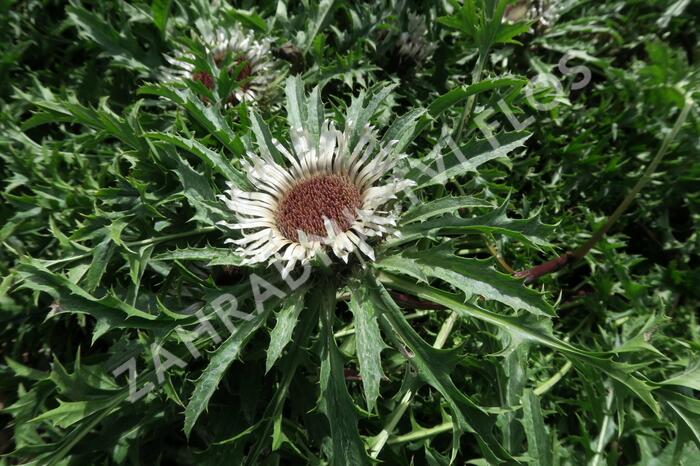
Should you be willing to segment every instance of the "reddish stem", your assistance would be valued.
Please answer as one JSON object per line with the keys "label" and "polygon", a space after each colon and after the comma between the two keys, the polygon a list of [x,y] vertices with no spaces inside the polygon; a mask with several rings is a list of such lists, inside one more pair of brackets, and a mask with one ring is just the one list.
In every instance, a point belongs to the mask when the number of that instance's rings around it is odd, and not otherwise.
{"label": "reddish stem", "polygon": [[530,283],[545,275],[559,270],[568,264],[574,262],[575,258],[574,254],[570,252],[567,252],[551,260],[544,263],[523,271],[518,271],[514,273],[514,276],[518,278],[524,278],[524,283]]}
{"label": "reddish stem", "polygon": [[356,370],[349,368],[344,368],[344,374],[345,380],[350,381],[362,381],[362,377],[360,375]]}
{"label": "reddish stem", "polygon": [[403,293],[392,291],[391,292],[392,297],[397,304],[406,309],[415,309],[434,310],[438,310],[445,309],[445,306],[429,301],[425,300],[421,300],[415,297]]}

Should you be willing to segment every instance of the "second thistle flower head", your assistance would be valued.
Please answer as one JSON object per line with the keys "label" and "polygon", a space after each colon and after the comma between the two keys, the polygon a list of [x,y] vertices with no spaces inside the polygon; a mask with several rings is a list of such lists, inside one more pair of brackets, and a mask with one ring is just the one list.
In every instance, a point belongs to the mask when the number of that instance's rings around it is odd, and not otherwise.
{"label": "second thistle flower head", "polygon": [[[275,63],[271,57],[271,40],[267,38],[257,39],[252,31],[247,31],[234,24],[229,26],[219,26],[201,33],[202,42],[209,59],[219,68],[223,68],[237,83],[230,94],[223,99],[225,105],[254,101],[266,92],[271,83],[275,80]],[[198,60],[194,53],[183,49],[174,57],[165,57],[171,67],[165,74],[167,79],[172,80],[190,79],[199,82],[209,90],[214,89],[216,78],[210,70],[198,65]]]}

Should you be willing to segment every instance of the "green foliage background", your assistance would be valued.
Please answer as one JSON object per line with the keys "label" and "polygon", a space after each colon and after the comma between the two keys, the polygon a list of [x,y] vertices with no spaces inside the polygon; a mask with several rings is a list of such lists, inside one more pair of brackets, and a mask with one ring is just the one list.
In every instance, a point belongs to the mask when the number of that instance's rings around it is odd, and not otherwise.
{"label": "green foliage background", "polygon": [[[696,315],[700,298],[700,121],[697,114],[700,4],[688,0],[531,2],[542,7],[534,16],[502,22],[507,1],[423,2],[264,2],[104,1],[4,0],[0,5],[0,169],[3,199],[0,208],[0,464],[372,464],[372,456],[386,464],[694,464],[700,454],[700,338]],[[466,155],[482,155],[483,163],[468,169],[453,162],[444,178],[417,178],[417,207],[404,200],[403,237],[379,245],[376,263],[314,272],[312,282],[268,306],[221,343],[204,336],[192,342],[204,356],[192,359],[175,329],[194,329],[193,308],[212,313],[211,303],[226,292],[237,296],[241,307],[252,309],[248,270],[224,243],[228,233],[214,225],[230,215],[216,198],[227,182],[247,183],[239,162],[245,151],[265,147],[266,132],[286,142],[289,110],[305,115],[321,101],[326,116],[343,123],[349,108],[401,140],[409,161],[428,163],[444,134],[452,134]],[[241,27],[273,40],[278,65],[271,90],[257,105],[224,107],[228,73],[217,74],[217,86],[211,92],[195,82],[163,83],[164,58],[185,46],[211,67],[194,31],[199,21]],[[691,109],[658,170],[610,232],[581,262],[526,286],[507,272],[527,269],[583,244],[639,180],[686,105]],[[409,12],[419,14],[434,50],[426,60],[398,59],[397,40],[409,26]],[[526,97],[527,79],[547,70],[561,79],[563,90],[536,86],[537,101],[556,103],[551,110],[537,110]],[[158,387],[139,401],[129,402],[128,373],[115,377],[114,370],[134,356],[139,383]],[[476,117],[488,109],[504,150],[495,152],[484,139]],[[570,67],[585,65],[592,79],[583,89],[571,89],[579,76],[563,76],[556,65],[568,53]],[[152,358],[155,344],[188,362],[160,374]],[[535,118],[526,129],[514,127],[513,114],[518,121]],[[269,279],[272,270],[254,270]]]}

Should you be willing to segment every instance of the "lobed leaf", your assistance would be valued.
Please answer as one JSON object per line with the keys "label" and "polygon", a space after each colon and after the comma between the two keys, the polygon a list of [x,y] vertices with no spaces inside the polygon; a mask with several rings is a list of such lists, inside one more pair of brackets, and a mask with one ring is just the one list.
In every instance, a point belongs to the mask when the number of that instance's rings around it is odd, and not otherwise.
{"label": "lobed leaf", "polygon": [[[451,179],[470,173],[475,173],[480,166],[495,159],[504,159],[509,153],[518,148],[522,147],[532,134],[522,132],[501,133],[492,139],[474,141],[459,148],[452,140],[443,141],[436,146],[430,156],[423,160],[409,159],[410,168],[404,176],[415,181],[418,185],[416,189],[424,188],[435,185],[443,185]],[[445,144],[449,146],[450,151],[443,155],[442,151]]]}
{"label": "lobed leaf", "polygon": [[184,431],[188,438],[197,420],[208,405],[211,398],[228,368],[239,356],[252,336],[266,321],[273,306],[263,306],[262,311],[250,314],[251,318],[238,324],[232,333],[212,354],[207,366],[196,381],[193,393],[185,409]]}
{"label": "lobed leaf", "polygon": [[496,463],[513,460],[493,434],[493,429],[496,419],[476,404],[465,394],[455,386],[450,374],[459,360],[455,351],[436,349],[427,344],[411,327],[397,306],[382,285],[373,278],[365,277],[365,285],[373,303],[381,312],[382,322],[385,327],[385,334],[391,337],[397,347],[405,346],[409,351],[404,350],[404,354],[409,353],[407,359],[415,368],[418,376],[437,390],[443,397],[450,407],[453,420],[453,460],[456,454],[459,438],[463,432],[470,431],[474,432],[482,452],[489,462]]}
{"label": "lobed leaf", "polygon": [[528,454],[532,459],[532,463],[542,466],[551,466],[553,463],[553,454],[548,433],[546,429],[539,399],[530,389],[524,391],[522,398],[523,416],[522,421],[527,438],[528,446]]}
{"label": "lobed leaf", "polygon": [[535,315],[554,315],[554,310],[551,305],[544,300],[541,294],[523,285],[522,281],[505,274],[496,271],[491,260],[470,259],[453,255],[449,243],[438,247],[418,251],[414,250],[407,250],[393,256],[389,256],[377,262],[376,267],[407,274],[416,278],[415,269],[420,270],[422,276],[438,278],[463,292],[468,299],[474,296],[481,296],[488,300],[498,301],[516,310],[525,310]]}
{"label": "lobed leaf", "polygon": [[415,205],[401,216],[401,224],[406,225],[417,221],[421,222],[430,218],[448,213],[453,213],[458,212],[462,209],[484,207],[495,207],[492,203],[472,196],[461,196],[457,197],[448,196]]}
{"label": "lobed leaf", "polygon": [[292,336],[300,314],[304,308],[304,299],[308,289],[305,286],[287,298],[277,315],[277,320],[275,326],[270,334],[270,344],[267,351],[266,362],[266,374],[281,356],[285,347],[291,342]]}
{"label": "lobed leaf", "polygon": [[507,332],[515,342],[526,341],[531,343],[540,344],[562,353],[576,363],[591,367],[604,372],[623,385],[631,392],[638,396],[655,414],[659,414],[659,405],[652,395],[653,388],[645,380],[635,377],[636,366],[613,361],[614,352],[589,351],[575,346],[563,341],[552,334],[551,329],[543,325],[543,321],[533,321],[532,316],[511,316],[503,315],[483,309],[474,304],[465,304],[454,295],[427,285],[415,284],[402,278],[391,275],[385,273],[381,278],[384,283],[401,291],[411,293],[419,297],[445,306],[466,318],[475,318],[495,326]]}
{"label": "lobed leaf", "polygon": [[233,182],[236,186],[243,187],[250,185],[247,178],[226,159],[220,154],[208,148],[195,139],[190,139],[177,135],[158,132],[153,132],[145,134],[149,138],[170,143],[195,155],[205,162],[227,180]]}
{"label": "lobed leaf", "polygon": [[538,216],[534,216],[527,219],[510,219],[507,214],[507,200],[499,207],[483,215],[467,218],[452,214],[421,223],[413,223],[399,228],[400,238],[388,240],[385,244],[387,248],[393,248],[421,238],[464,234],[470,232],[501,234],[515,239],[533,247],[551,247],[545,238],[549,237],[556,226],[541,223]]}
{"label": "lobed leaf", "polygon": [[232,154],[236,156],[240,156],[245,152],[245,148],[223,116],[222,116],[217,107],[203,103],[201,99],[189,89],[179,89],[171,85],[163,84],[150,84],[139,87],[138,94],[148,94],[162,96],[183,107],[195,121],[201,125],[212,135]]}

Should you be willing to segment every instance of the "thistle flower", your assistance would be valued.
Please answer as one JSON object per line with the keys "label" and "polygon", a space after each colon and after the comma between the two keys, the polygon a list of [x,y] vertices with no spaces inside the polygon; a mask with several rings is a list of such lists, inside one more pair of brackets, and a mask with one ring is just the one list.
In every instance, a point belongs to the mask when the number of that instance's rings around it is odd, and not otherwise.
{"label": "thistle flower", "polygon": [[[271,59],[271,42],[268,38],[256,39],[252,31],[244,31],[237,27],[233,26],[225,28],[221,27],[202,32],[202,39],[206,52],[217,67],[226,65],[230,76],[234,77],[239,84],[225,100],[225,106],[245,101],[249,102],[257,99],[266,89],[274,79],[273,67],[274,63]],[[189,51],[182,50],[177,58],[165,56],[172,68],[165,72],[166,79],[176,80],[189,79],[200,82],[208,89],[213,90],[216,78],[208,71],[198,66],[196,55]]]}
{"label": "thistle flower", "polygon": [[299,263],[305,264],[327,249],[346,263],[352,253],[360,253],[374,261],[374,251],[366,240],[394,233],[398,217],[397,210],[381,209],[401,191],[414,185],[413,181],[395,178],[382,182],[389,174],[401,156],[394,153],[395,140],[385,144],[379,142],[376,129],[366,124],[362,127],[357,144],[351,147],[350,142],[355,131],[355,123],[347,119],[344,131],[337,130],[332,122],[325,120],[320,127],[320,133],[301,127],[290,127],[292,151],[273,139],[273,146],[286,161],[286,165],[276,162],[268,150],[261,150],[259,155],[249,151],[243,163],[255,191],[245,192],[232,184],[221,198],[237,218],[238,223],[220,222],[223,226],[243,232],[241,239],[228,239],[227,243],[235,244],[244,264],[281,263],[284,277]]}
{"label": "thistle flower", "polygon": [[427,29],[424,18],[412,12],[408,12],[407,16],[408,20],[406,30],[401,33],[396,42],[399,54],[403,60],[409,60],[418,64],[422,63],[430,56],[431,56],[436,48],[436,45],[430,42],[427,37]]}

